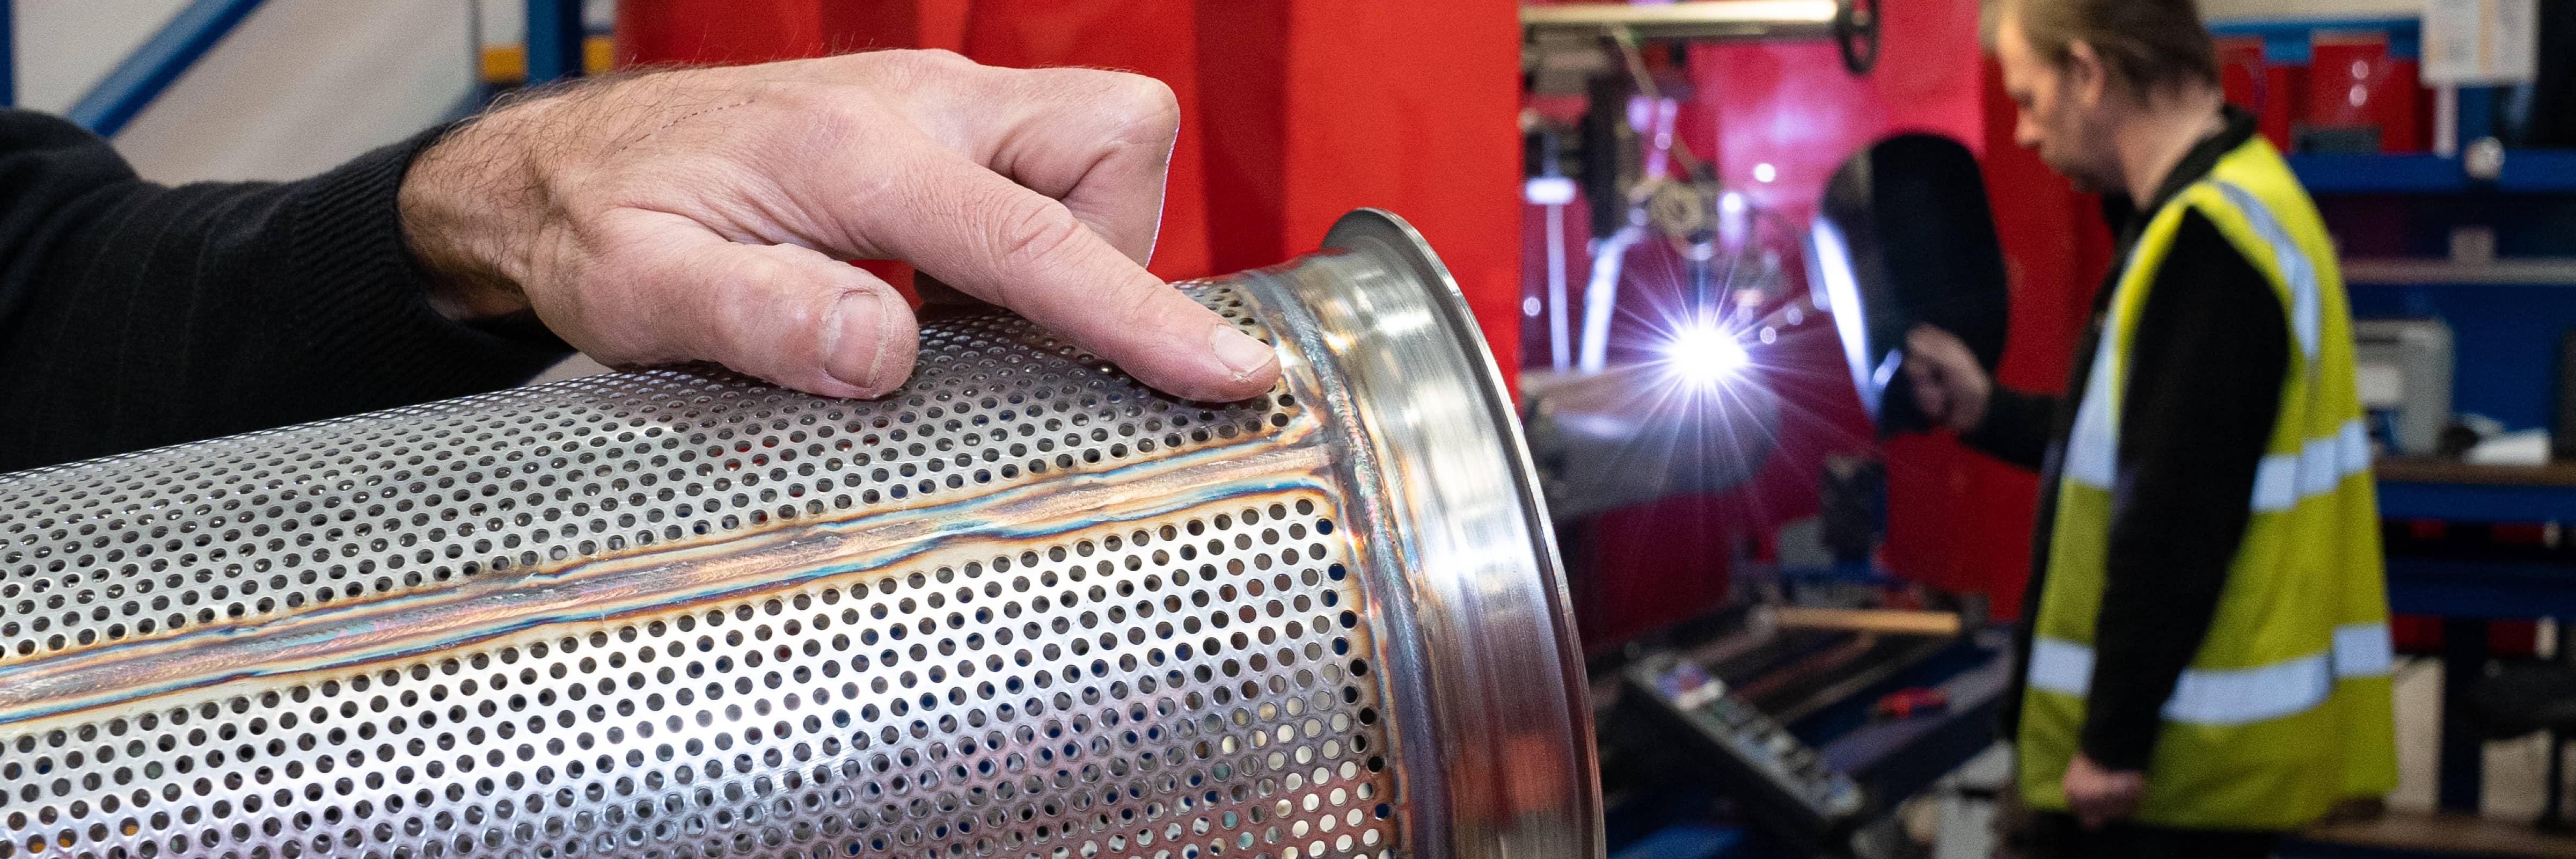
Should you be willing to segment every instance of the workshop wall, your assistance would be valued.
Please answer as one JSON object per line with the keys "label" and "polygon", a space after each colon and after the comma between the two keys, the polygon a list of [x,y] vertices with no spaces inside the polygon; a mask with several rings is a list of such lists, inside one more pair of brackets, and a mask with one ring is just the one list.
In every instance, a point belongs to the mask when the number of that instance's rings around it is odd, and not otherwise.
{"label": "workshop wall", "polygon": [[[443,120],[470,93],[474,63],[465,5],[384,0],[268,0],[118,134],[114,143],[147,179],[172,183],[201,180],[290,179],[318,173],[379,145],[393,142]],[[13,4],[17,29],[15,58],[21,105],[57,113],[66,110],[184,5],[185,0],[86,0]]]}
{"label": "workshop wall", "polygon": [[64,112],[117,63],[185,5],[187,0],[88,0],[84,2],[10,4],[15,32],[12,47],[17,106],[56,113]]}
{"label": "workshop wall", "polygon": [[400,0],[268,0],[116,136],[117,146],[146,178],[171,183],[201,180],[288,180],[318,174],[378,146],[395,142],[443,121],[459,109],[473,88],[475,46],[463,4],[405,2]]}

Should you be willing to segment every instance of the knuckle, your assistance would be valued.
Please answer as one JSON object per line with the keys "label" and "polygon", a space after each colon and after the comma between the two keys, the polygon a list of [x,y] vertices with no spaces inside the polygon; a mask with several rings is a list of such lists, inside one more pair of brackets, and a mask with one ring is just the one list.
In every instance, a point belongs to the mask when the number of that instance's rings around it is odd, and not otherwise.
{"label": "knuckle", "polygon": [[709,284],[718,302],[731,303],[752,298],[755,294],[764,291],[779,280],[785,267],[782,263],[759,255],[733,254],[710,265]]}
{"label": "knuckle", "polygon": [[1129,133],[1135,137],[1152,140],[1164,140],[1177,135],[1181,119],[1181,106],[1171,87],[1159,79],[1137,74],[1115,73],[1110,97],[1119,107],[1117,112],[1123,116]]}
{"label": "knuckle", "polygon": [[1062,203],[1038,194],[1011,194],[994,205],[996,240],[1000,260],[1007,274],[1022,274],[1050,267],[1067,254],[1079,239],[1083,228]]}
{"label": "knuckle", "polygon": [[1120,320],[1122,330],[1143,331],[1152,329],[1163,315],[1165,287],[1140,285],[1122,290],[1123,294],[1118,296],[1112,318]]}
{"label": "knuckle", "polygon": [[1047,81],[1043,86],[1050,98],[1082,104],[1091,109],[1102,127],[1119,129],[1123,135],[1144,139],[1176,135],[1181,119],[1181,106],[1173,89],[1160,79],[1137,73],[1100,69],[1066,68],[1040,71]]}
{"label": "knuckle", "polygon": [[953,70],[958,67],[975,65],[972,61],[957,53],[942,49],[932,48],[928,49],[896,49],[869,51],[859,55],[869,62],[905,72],[930,73]]}
{"label": "knuckle", "polygon": [[929,88],[933,91],[945,91],[980,66],[962,55],[942,49],[889,49],[865,51],[832,60],[836,62],[846,62],[851,81],[891,92],[901,92]]}
{"label": "knuckle", "polygon": [[730,362],[759,358],[763,343],[770,343],[779,335],[808,330],[814,314],[801,302],[777,300],[778,288],[790,274],[787,265],[758,256],[740,255],[744,258],[728,261],[709,275],[710,290],[704,299],[707,332],[713,340],[705,345],[713,358]]}
{"label": "knuckle", "polygon": [[1168,84],[1150,76],[1121,73],[1120,77],[1120,98],[1130,104],[1145,120],[1159,124],[1178,125],[1181,109],[1176,94]]}

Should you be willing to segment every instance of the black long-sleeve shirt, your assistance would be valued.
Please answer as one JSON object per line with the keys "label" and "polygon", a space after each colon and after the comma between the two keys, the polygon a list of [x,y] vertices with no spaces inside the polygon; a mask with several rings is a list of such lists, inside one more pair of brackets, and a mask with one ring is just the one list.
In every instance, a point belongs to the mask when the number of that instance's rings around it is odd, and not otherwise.
{"label": "black long-sleeve shirt", "polygon": [[[2251,491],[2277,417],[2279,389],[2290,362],[2285,315],[2267,280],[2205,217],[2186,212],[2140,313],[2120,421],[2105,583],[2096,624],[2094,665],[2080,741],[2084,754],[2110,769],[2144,769],[2151,756],[2166,700],[2204,640],[2249,518]],[[2118,269],[2101,286],[2063,398],[1997,389],[1983,425],[1962,440],[1998,458],[2042,471],[2041,508],[2023,617],[2033,616],[2046,582],[2053,510],[2075,403],[2082,400]],[[2105,200],[2106,214],[2119,231],[2119,259],[2126,260],[2148,218],[2255,133],[2252,117],[2230,108],[2225,129],[2190,150],[2144,207],[2119,197]],[[2027,658],[2030,628],[2024,621],[2019,652]]]}
{"label": "black long-sleeve shirt", "polygon": [[492,390],[523,381],[569,351],[542,332],[502,332],[452,322],[430,307],[428,278],[407,250],[396,207],[398,189],[414,156],[436,138],[436,131],[372,152],[320,176],[289,183],[199,183],[170,188],[142,181],[107,142],[59,118],[26,111],[0,111],[0,472]]}

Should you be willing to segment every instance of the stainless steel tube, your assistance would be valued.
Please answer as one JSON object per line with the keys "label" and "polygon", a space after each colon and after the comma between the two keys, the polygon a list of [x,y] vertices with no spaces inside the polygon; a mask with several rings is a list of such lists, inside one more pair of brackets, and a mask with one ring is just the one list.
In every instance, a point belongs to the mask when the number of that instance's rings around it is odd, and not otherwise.
{"label": "stainless steel tube", "polygon": [[1400,219],[1368,209],[1344,217],[1316,255],[1190,286],[1199,299],[1280,348],[1286,379],[1269,396],[1230,405],[1184,402],[1156,393],[1029,323],[998,311],[925,323],[919,371],[907,387],[878,402],[816,399],[710,369],[599,376],[0,477],[0,857],[1126,856],[1149,857],[1597,857],[1599,803],[1580,660],[1541,503],[1501,383],[1448,274]]}

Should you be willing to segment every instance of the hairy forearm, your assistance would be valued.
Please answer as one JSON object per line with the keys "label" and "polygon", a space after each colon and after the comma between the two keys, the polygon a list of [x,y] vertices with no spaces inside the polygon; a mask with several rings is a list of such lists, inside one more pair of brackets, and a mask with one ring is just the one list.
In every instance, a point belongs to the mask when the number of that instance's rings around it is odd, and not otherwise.
{"label": "hairy forearm", "polygon": [[447,318],[470,322],[505,318],[528,313],[531,307],[523,286],[533,266],[527,256],[539,243],[525,241],[524,230],[544,229],[548,195],[526,141],[545,139],[554,132],[547,127],[576,104],[583,87],[542,93],[508,102],[450,129],[415,159],[399,193],[398,207],[406,245],[430,279],[429,300]]}

